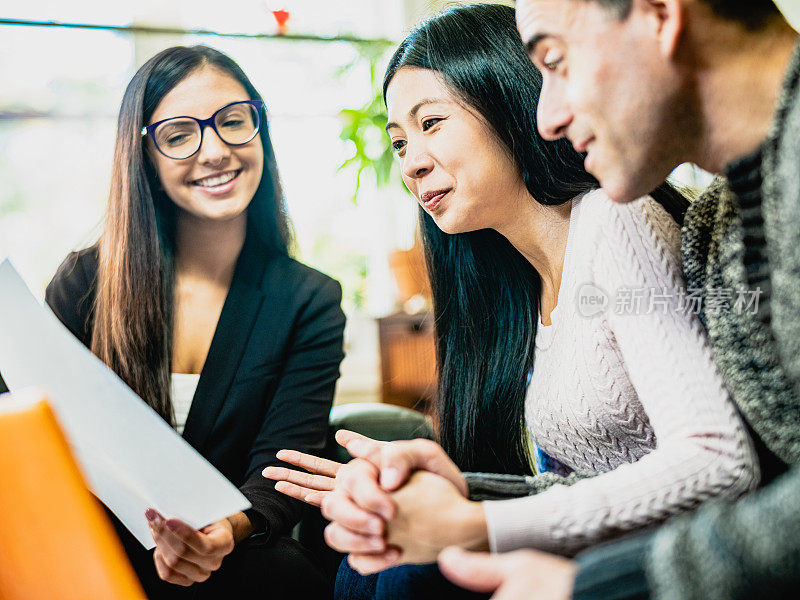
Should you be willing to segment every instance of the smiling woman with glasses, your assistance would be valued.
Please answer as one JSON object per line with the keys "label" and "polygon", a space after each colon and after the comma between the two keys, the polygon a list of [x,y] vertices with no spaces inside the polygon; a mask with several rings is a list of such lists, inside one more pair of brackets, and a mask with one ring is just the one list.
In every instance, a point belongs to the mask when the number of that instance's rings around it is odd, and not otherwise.
{"label": "smiling woman with glasses", "polygon": [[330,595],[330,585],[302,547],[287,536],[302,514],[302,504],[274,491],[274,484],[260,476],[264,467],[281,465],[275,452],[287,447],[309,452],[319,451],[326,441],[328,416],[341,360],[344,322],[339,283],[289,257],[291,238],[263,101],[239,66],[223,53],[204,46],[165,49],[141,67],[127,87],[120,110],[108,209],[102,236],[94,246],[69,255],[48,287],[47,302],[66,326],[244,494],[253,507],[197,531],[173,516],[150,509],[140,518],[148,520],[157,549],[148,553],[117,520],[113,521],[149,598],[218,597],[323,598]]}

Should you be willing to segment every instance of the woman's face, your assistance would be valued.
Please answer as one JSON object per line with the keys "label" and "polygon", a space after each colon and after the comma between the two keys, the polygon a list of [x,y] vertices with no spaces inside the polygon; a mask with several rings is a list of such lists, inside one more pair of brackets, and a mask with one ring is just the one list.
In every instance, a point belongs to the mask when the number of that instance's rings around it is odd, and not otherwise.
{"label": "woman's face", "polygon": [[[148,137],[148,153],[154,165],[164,191],[181,210],[189,215],[207,220],[226,221],[244,214],[258,187],[263,172],[263,150],[260,135],[244,145],[230,146],[223,142],[209,126],[205,128],[200,149],[190,158],[179,160],[169,158],[161,154]],[[209,117],[220,108],[232,102],[251,99],[244,87],[228,73],[215,67],[205,66],[192,73],[175,86],[159,103],[150,120],[150,124],[176,116],[188,116],[204,119]]]}
{"label": "woman's face", "polygon": [[436,72],[424,68],[404,67],[397,71],[387,90],[388,123],[387,130],[393,147],[400,160],[402,177],[406,185],[440,229],[447,233],[462,233],[485,228],[500,228],[517,214],[517,202],[525,186],[518,168],[509,152],[482,118],[458,101]]}

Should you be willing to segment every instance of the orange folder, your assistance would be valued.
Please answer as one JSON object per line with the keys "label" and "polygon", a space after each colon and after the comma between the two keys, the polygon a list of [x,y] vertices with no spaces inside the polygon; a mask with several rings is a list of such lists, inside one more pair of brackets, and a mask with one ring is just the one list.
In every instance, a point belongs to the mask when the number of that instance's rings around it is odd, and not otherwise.
{"label": "orange folder", "polygon": [[53,413],[45,399],[6,411],[0,399],[0,529],[0,600],[145,600],[145,596],[112,526],[97,501],[89,491]]}

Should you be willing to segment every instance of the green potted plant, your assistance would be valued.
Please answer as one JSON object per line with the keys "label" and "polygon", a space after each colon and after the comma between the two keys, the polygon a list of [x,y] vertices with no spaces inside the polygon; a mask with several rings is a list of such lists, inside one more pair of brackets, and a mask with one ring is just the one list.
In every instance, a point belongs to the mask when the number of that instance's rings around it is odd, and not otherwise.
{"label": "green potted plant", "polygon": [[[342,124],[339,138],[351,148],[351,155],[339,166],[339,170],[349,170],[354,172],[354,182],[353,201],[357,203],[359,190],[364,176],[372,176],[377,190],[405,188],[399,176],[398,163],[386,136],[387,115],[383,100],[382,79],[382,65],[388,57],[387,46],[381,43],[360,43],[356,45],[359,57],[341,69],[342,74],[360,64],[367,63],[370,77],[370,96],[365,104],[357,108],[340,110],[339,114]],[[407,306],[412,298],[413,313],[430,306],[430,290],[426,274],[422,252],[417,236],[411,249],[393,251],[389,256],[389,265],[395,280],[398,292],[398,304]]]}
{"label": "green potted plant", "polygon": [[360,107],[344,109],[339,112],[341,123],[340,139],[348,144],[352,151],[350,156],[339,166],[339,170],[355,170],[355,180],[353,201],[356,202],[363,175],[367,173],[373,175],[377,189],[385,188],[400,183],[392,149],[385,139],[385,129],[387,118],[382,95],[382,71],[379,67],[387,56],[387,46],[380,42],[363,42],[353,44],[358,52],[357,58],[340,70],[342,75],[357,66],[366,62],[369,70],[370,86],[370,95],[368,101]]}

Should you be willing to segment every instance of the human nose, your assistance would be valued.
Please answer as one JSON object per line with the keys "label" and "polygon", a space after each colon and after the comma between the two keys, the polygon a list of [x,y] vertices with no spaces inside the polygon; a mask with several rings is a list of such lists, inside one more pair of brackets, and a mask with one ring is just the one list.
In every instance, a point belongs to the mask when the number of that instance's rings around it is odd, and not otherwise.
{"label": "human nose", "polygon": [[537,126],[542,137],[546,140],[552,141],[565,137],[567,129],[573,120],[574,116],[566,100],[565,96],[559,86],[549,86],[545,84],[542,88],[537,109]]}
{"label": "human nose", "polygon": [[429,153],[423,148],[412,148],[407,141],[405,158],[402,164],[403,175],[410,179],[419,179],[431,171],[433,167],[433,161]]}
{"label": "human nose", "polygon": [[198,151],[198,159],[201,163],[216,164],[220,164],[230,156],[230,148],[219,136],[214,129],[207,125],[203,137],[200,148]]}

